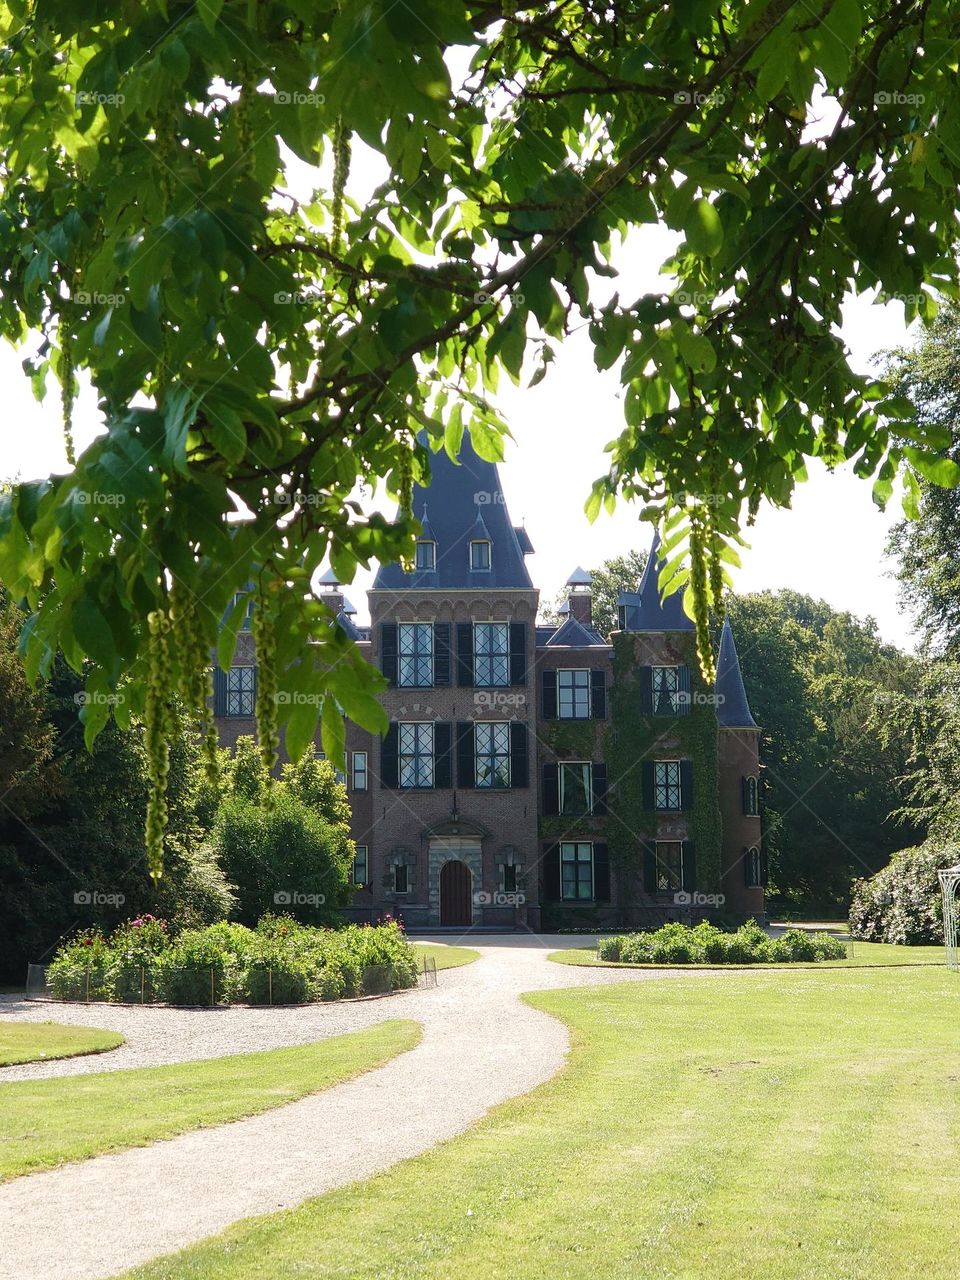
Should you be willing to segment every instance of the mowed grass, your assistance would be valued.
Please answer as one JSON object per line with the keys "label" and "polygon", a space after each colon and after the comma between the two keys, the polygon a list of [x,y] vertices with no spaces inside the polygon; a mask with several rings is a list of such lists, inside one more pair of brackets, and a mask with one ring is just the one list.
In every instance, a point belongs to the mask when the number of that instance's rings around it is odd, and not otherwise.
{"label": "mowed grass", "polygon": [[145,1144],[194,1129],[218,1125],[278,1107],[372,1069],[416,1045],[422,1034],[418,1022],[392,1019],[361,1031],[307,1045],[167,1066],[41,1080],[0,1083],[0,1180],[109,1152]]}
{"label": "mowed grass", "polygon": [[480,953],[474,949],[438,943],[428,943],[419,942],[411,944],[419,959],[425,956],[436,960],[437,970],[463,966],[472,963],[480,958]]}
{"label": "mowed grass", "polygon": [[960,981],[945,969],[916,969],[752,971],[529,995],[529,1004],[567,1022],[574,1044],[567,1068],[545,1086],[499,1108],[469,1133],[373,1179],[321,1197],[297,1209],[245,1222],[191,1249],[127,1273],[142,1280],[281,1280],[314,1276],[329,1280],[645,1280],[655,1276],[677,1280],[901,1280],[905,1277],[954,1278],[957,1246],[950,1226],[960,1212],[960,1039]]}
{"label": "mowed grass", "polygon": [[108,1051],[122,1044],[125,1038],[118,1033],[97,1028],[63,1025],[52,1022],[37,1023],[17,1022],[5,1022],[0,1018],[0,1067],[39,1060],[49,1060]]}
{"label": "mowed grass", "polygon": [[[945,954],[943,946],[909,946],[855,941],[847,943],[848,956],[845,960],[813,962],[816,968],[848,968],[899,965],[945,965]],[[715,966],[693,965],[672,966],[654,965],[634,965],[617,962],[600,961],[597,957],[595,947],[557,950],[549,954],[548,959],[556,963],[585,967],[654,969],[668,967],[696,970],[707,968],[772,968],[797,967],[796,964],[769,966]]]}

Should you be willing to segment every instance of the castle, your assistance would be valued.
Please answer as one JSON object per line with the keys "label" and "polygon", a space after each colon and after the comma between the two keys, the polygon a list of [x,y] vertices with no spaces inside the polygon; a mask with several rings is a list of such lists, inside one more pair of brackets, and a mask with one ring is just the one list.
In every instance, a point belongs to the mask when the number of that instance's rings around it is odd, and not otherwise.
{"label": "castle", "polygon": [[[382,565],[368,594],[371,624],[360,628],[332,573],[321,578],[321,591],[341,625],[390,684],[382,696],[390,726],[382,740],[348,723],[346,784],[357,851],[350,918],[364,920],[399,912],[409,927],[583,928],[656,926],[671,919],[764,917],[765,858],[761,836],[758,728],[751,715],[728,622],[719,636],[716,685],[703,682],[695,655],[694,628],[678,596],[658,597],[656,540],[637,591],[620,593],[617,630],[605,638],[592,625],[591,576],[578,568],[571,576],[560,623],[538,624],[538,599],[524,559],[534,550],[525,529],[511,524],[495,464],[479,459],[466,436],[457,466],[442,452],[431,457],[432,485],[415,491],[414,509],[422,524],[413,566]],[[249,633],[244,634],[229,672],[217,672],[215,710],[222,742],[252,733],[257,670]]]}

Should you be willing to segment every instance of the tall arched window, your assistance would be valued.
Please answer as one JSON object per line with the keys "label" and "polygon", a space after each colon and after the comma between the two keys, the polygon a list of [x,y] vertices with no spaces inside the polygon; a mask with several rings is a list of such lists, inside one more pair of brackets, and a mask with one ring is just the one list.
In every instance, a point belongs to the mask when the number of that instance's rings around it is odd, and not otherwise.
{"label": "tall arched window", "polygon": [[743,811],[745,815],[755,816],[759,814],[758,780],[756,776],[747,776],[742,779],[743,791]]}

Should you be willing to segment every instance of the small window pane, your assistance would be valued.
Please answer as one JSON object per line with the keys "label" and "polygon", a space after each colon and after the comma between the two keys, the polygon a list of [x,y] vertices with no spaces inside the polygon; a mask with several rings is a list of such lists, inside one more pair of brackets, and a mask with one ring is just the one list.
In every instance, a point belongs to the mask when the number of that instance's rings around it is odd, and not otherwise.
{"label": "small window pane", "polygon": [[591,900],[593,896],[593,844],[588,842],[563,842],[561,846],[561,895],[564,900]]}
{"label": "small window pane", "polygon": [[368,847],[365,845],[357,845],[353,866],[352,879],[352,883],[356,886],[363,886],[367,884],[368,880]]}
{"label": "small window pane", "polygon": [[353,751],[353,790],[358,791],[365,791],[368,787],[368,760],[366,751]]}
{"label": "small window pane", "polygon": [[679,668],[675,666],[654,666],[652,670],[652,689],[653,711],[655,715],[669,715],[676,714],[678,708],[679,680]]}
{"label": "small window pane", "polygon": [[399,623],[398,628],[398,685],[408,687],[431,687],[433,683],[433,625],[429,623]]}
{"label": "small window pane", "polygon": [[510,729],[509,724],[476,722],[474,728],[476,786],[481,787],[510,787]]}
{"label": "small window pane", "polygon": [[563,762],[559,765],[560,811],[561,815],[585,815],[590,813],[592,806],[592,765],[586,761],[573,763]]}
{"label": "small window pane", "polygon": [[256,667],[231,667],[226,674],[226,715],[233,717],[252,717],[255,713]]}
{"label": "small window pane", "polygon": [[591,714],[590,683],[590,670],[561,670],[557,671],[558,693],[558,718],[589,719]]}
{"label": "small window pane", "polygon": [[665,892],[678,891],[683,888],[682,843],[678,841],[656,841],[656,881],[658,891]]}
{"label": "small window pane", "polygon": [[474,628],[474,679],[476,687],[500,687],[509,686],[510,680],[509,626],[505,623],[475,623]]}
{"label": "small window pane", "polygon": [[762,879],[761,852],[759,847],[752,847],[746,852],[747,862],[747,881],[748,887],[762,887]]}
{"label": "small window pane", "polygon": [[434,571],[436,562],[436,544],[429,540],[421,540],[416,543],[416,557],[415,561],[416,569],[420,571]]}
{"label": "small window pane", "polygon": [[502,874],[501,878],[503,891],[507,893],[514,893],[517,889],[517,869],[515,864],[502,864]]}
{"label": "small window pane", "polygon": [[394,892],[399,894],[408,892],[408,869],[405,863],[397,863],[394,867]]}
{"label": "small window pane", "polygon": [[434,727],[432,723],[401,723],[398,727],[399,767],[399,779],[401,787],[432,787],[434,783]]}
{"label": "small window pane", "polygon": [[470,569],[477,571],[488,571],[491,566],[491,545],[489,541],[478,540],[470,542]]}
{"label": "small window pane", "polygon": [[657,761],[654,765],[655,808],[659,810],[680,810],[681,806],[680,783],[680,763],[676,761]]}

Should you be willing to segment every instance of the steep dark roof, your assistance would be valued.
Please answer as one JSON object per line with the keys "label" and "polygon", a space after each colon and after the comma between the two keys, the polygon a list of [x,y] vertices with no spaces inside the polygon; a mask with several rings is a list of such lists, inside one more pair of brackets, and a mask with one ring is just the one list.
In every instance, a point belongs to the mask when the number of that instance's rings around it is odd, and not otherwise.
{"label": "steep dark roof", "polygon": [[650,552],[637,592],[620,591],[617,602],[624,614],[623,629],[630,631],[691,631],[695,629],[693,621],[684,612],[682,601],[682,592],[674,592],[661,602],[657,580],[662,561],[657,553],[660,546],[659,536],[655,531]]}
{"label": "steep dark roof", "polygon": [[[458,466],[443,451],[430,455],[432,480],[429,488],[414,487],[413,510],[420,511],[428,498],[431,534],[436,543],[436,571],[403,572],[398,563],[380,565],[374,581],[373,590],[501,588],[533,589],[524,561],[525,548],[531,547],[525,533],[522,542],[511,522],[503,497],[497,466],[478,458],[467,433],[463,439]],[[470,571],[468,542],[479,537],[488,537],[491,542],[491,569],[487,571]]]}
{"label": "steep dark roof", "polygon": [[358,641],[364,638],[360,628],[357,627],[352,618],[345,610],[341,608],[336,617],[336,622],[351,640]]}
{"label": "steep dark roof", "polygon": [[571,586],[590,586],[593,580],[592,575],[579,566],[578,566],[566,581],[566,585]]}
{"label": "steep dark roof", "polygon": [[525,556],[534,553],[534,547],[524,526],[515,526],[514,531],[516,535],[521,552]]}
{"label": "steep dark roof", "polygon": [[715,690],[717,697],[717,718],[720,726],[730,728],[758,728],[749,707],[731,627],[726,619],[723,625],[718,657]]}
{"label": "steep dark roof", "polygon": [[578,647],[606,646],[606,642],[594,629],[583,624],[573,617],[568,617],[545,643],[547,647],[563,646]]}

